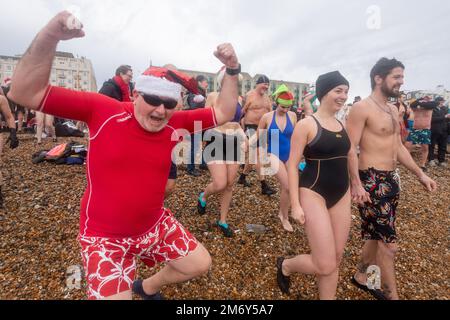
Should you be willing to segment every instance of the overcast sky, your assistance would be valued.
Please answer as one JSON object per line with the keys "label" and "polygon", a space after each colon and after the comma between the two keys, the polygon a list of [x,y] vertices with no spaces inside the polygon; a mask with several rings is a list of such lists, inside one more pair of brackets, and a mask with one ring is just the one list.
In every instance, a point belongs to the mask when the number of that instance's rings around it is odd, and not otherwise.
{"label": "overcast sky", "polygon": [[57,49],[89,58],[93,63],[99,85],[112,76],[118,65],[131,64],[136,73],[144,70],[152,61],[154,65],[175,64],[178,68],[214,72],[220,68],[220,64],[212,54],[217,44],[230,41],[236,49],[244,71],[251,74],[264,73],[273,79],[313,83],[321,73],[338,70],[351,82],[351,97],[358,95],[367,96],[370,92],[369,72],[378,59],[384,56],[391,58],[395,57],[406,65],[406,81],[404,89],[434,89],[438,84],[450,89],[450,2],[439,0],[418,1],[414,0],[347,0],[343,1],[321,0],[189,0],[28,0],[0,0],[1,15],[0,22],[0,55],[14,55],[23,53],[39,30],[58,12],[68,8],[77,11],[85,26],[86,38],[61,43]]}

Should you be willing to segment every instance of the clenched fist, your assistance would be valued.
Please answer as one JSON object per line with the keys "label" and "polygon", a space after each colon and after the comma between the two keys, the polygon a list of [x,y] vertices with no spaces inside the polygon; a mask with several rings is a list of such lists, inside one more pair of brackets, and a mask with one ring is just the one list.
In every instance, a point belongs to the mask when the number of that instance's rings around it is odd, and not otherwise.
{"label": "clenched fist", "polygon": [[239,68],[239,63],[236,54],[232,45],[228,43],[224,43],[226,44],[219,45],[214,53],[214,54],[227,68],[231,69],[235,69]]}
{"label": "clenched fist", "polygon": [[82,23],[75,17],[71,13],[64,11],[56,15],[46,26],[43,31],[48,36],[57,41],[65,40],[69,40],[75,38],[80,38],[85,36]]}

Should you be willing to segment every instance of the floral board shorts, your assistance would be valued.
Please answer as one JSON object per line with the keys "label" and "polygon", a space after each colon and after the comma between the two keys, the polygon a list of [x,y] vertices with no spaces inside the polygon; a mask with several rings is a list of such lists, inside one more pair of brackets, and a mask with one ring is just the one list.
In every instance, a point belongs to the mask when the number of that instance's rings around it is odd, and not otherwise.
{"label": "floral board shorts", "polygon": [[361,233],[363,240],[379,240],[385,243],[395,243],[397,240],[396,227],[395,229],[396,213],[400,191],[400,178],[397,172],[393,171],[379,171],[371,168],[366,171],[360,171],[360,178],[364,188],[370,195],[372,203],[365,203],[364,206],[360,206],[359,210],[362,220]]}
{"label": "floral board shorts", "polygon": [[431,143],[431,130],[426,129],[422,130],[420,130],[412,129],[407,139],[407,141],[411,142],[415,145],[430,145]]}
{"label": "floral board shorts", "polygon": [[149,267],[153,267],[158,263],[165,263],[183,258],[196,249],[198,245],[197,240],[175,219],[170,211],[165,209],[165,216],[158,225],[144,235],[132,238],[117,239],[79,236],[79,240],[82,250],[82,255],[88,289],[88,296],[90,300],[103,299],[130,290],[136,274],[136,258],[140,258],[143,263]]}

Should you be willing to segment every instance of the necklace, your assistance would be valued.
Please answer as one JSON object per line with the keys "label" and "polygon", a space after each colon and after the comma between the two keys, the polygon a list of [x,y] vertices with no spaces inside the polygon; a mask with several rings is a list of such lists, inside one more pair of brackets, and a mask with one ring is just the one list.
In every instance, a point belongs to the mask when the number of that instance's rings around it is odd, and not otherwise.
{"label": "necklace", "polygon": [[388,110],[387,110],[380,105],[382,104],[380,104],[371,96],[368,97],[377,105],[378,109],[379,108],[384,112],[390,114],[388,115],[392,115],[392,111],[391,108],[387,107],[390,109]]}
{"label": "necklace", "polygon": [[395,168],[397,164],[397,154],[395,150],[396,142],[397,138],[396,140],[397,130],[396,132],[397,125],[397,121],[394,116],[391,108],[388,105],[389,111],[382,107],[382,105],[377,102],[372,96],[369,96],[369,97],[377,106],[380,109],[384,112],[390,115],[392,123],[393,129],[393,142],[392,147],[393,155],[393,159],[392,159],[394,167]]}
{"label": "necklace", "polygon": [[396,126],[397,122],[393,114],[392,110],[388,105],[389,110],[387,110],[371,96],[368,97],[375,103],[377,107],[385,113],[389,114],[390,115],[393,127],[393,131],[396,131]]}

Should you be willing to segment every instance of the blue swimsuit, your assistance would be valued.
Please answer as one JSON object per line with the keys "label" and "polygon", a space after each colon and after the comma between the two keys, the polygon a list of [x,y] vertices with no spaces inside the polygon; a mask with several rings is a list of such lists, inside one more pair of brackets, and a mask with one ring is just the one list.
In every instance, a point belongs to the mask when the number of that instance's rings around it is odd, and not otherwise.
{"label": "blue swimsuit", "polygon": [[[294,131],[294,127],[292,123],[288,114],[286,114],[286,127],[284,131],[280,130],[276,122],[276,113],[274,113],[273,119],[271,124],[268,130],[268,153],[272,154],[278,157],[282,162],[286,163],[288,160],[290,155],[291,137]],[[275,130],[279,132],[279,141],[272,141],[272,131],[276,131]],[[278,146],[278,153],[277,151],[275,146]]]}

